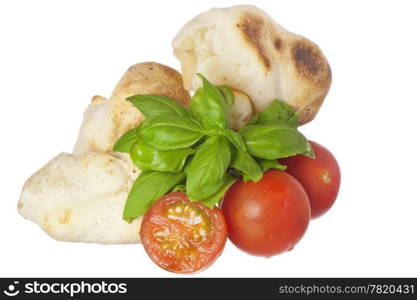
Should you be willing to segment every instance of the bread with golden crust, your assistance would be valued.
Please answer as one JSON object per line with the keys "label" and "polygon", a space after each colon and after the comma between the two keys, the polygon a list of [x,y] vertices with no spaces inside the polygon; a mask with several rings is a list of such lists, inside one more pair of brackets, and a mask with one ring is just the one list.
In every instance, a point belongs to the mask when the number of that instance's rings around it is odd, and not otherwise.
{"label": "bread with golden crust", "polygon": [[306,38],[289,31],[274,21],[267,13],[252,5],[242,5],[226,8],[213,8],[197,16],[184,25],[172,42],[174,54],[180,61],[184,83],[187,90],[195,90],[202,84],[195,74],[200,72],[216,85],[227,85],[238,91],[245,93],[251,99],[255,113],[259,112],[275,99],[281,100],[292,106],[299,113],[301,125],[311,121],[317,113],[331,85],[331,69],[324,55],[318,46]]}
{"label": "bread with golden crust", "polygon": [[111,152],[115,141],[126,131],[140,124],[144,118],[131,103],[124,101],[126,97],[137,94],[154,94],[167,96],[175,99],[184,104],[188,104],[189,94],[184,90],[181,75],[176,71],[166,66],[155,63],[140,63],[129,68],[117,85],[110,99],[95,95],[85,112],[78,140],[72,154],[60,153],[27,180],[23,187],[18,205],[18,211],[24,217],[38,224],[50,236],[60,241],[97,243],[104,244],[138,243],[141,217],[129,224],[122,219],[124,205],[131,187],[140,170],[133,165],[128,154]]}
{"label": "bread with golden crust", "polygon": [[138,126],[143,121],[144,117],[131,103],[125,100],[127,97],[138,94],[152,94],[166,96],[174,99],[187,106],[190,97],[188,92],[184,89],[182,79],[180,73],[170,67],[154,62],[137,63],[127,70],[118,83],[113,91],[109,100],[99,96],[93,97],[91,104],[88,106],[84,114],[84,119],[80,129],[79,136],[73,151],[76,155],[84,153],[88,151],[110,152],[116,140],[124,133],[130,129]]}

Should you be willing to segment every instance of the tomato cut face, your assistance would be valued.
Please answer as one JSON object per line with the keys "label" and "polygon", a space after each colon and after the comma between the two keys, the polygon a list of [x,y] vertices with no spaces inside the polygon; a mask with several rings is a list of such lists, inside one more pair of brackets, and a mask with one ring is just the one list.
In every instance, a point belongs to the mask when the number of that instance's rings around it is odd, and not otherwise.
{"label": "tomato cut face", "polygon": [[153,204],[144,217],[141,225],[140,236],[147,253],[154,262],[162,268],[172,272],[181,273],[192,273],[200,271],[210,265],[221,253],[224,247],[227,237],[226,225],[221,211],[217,208],[211,209],[198,202],[190,202],[185,193],[179,192],[168,194]]}

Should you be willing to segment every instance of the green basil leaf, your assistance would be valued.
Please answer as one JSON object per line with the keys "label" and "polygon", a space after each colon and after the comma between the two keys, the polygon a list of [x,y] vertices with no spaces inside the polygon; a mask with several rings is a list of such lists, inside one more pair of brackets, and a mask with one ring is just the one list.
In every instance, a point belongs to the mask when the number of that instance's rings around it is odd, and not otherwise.
{"label": "green basil leaf", "polygon": [[236,169],[242,172],[244,176],[244,181],[253,180],[251,181],[257,182],[262,178],[263,174],[263,172],[261,168],[257,162],[249,153],[241,151],[237,151],[231,166]]}
{"label": "green basil leaf", "polygon": [[148,145],[139,138],[131,148],[130,155],[132,161],[137,167],[143,171],[148,170],[158,171],[163,172],[172,172],[176,173],[180,172],[183,168],[187,157],[195,152],[195,150],[191,148],[180,149],[174,150],[158,150]]}
{"label": "green basil leaf", "polygon": [[282,121],[293,127],[297,127],[299,121],[298,114],[287,104],[283,102],[278,100],[274,100],[269,106],[259,113],[254,116],[248,123],[248,125],[259,125],[268,124],[272,122],[278,121]]}
{"label": "green basil leaf", "polygon": [[192,115],[195,119],[201,123],[206,130],[213,130],[224,129],[228,128],[230,123],[228,111],[228,107],[224,98],[222,94],[219,90],[200,74],[198,74],[203,82],[203,87],[199,88],[195,93],[191,100],[189,108]]}
{"label": "green basil leaf", "polygon": [[186,185],[184,184],[180,184],[176,186],[170,191],[173,192],[186,192]]}
{"label": "green basil leaf", "polygon": [[190,118],[171,115],[163,116],[147,118],[141,125],[137,133],[138,137],[146,142],[150,146],[159,150],[170,150],[188,148],[197,142],[203,135],[203,129],[198,122]]}
{"label": "green basil leaf", "polygon": [[230,129],[228,129],[225,131],[225,135],[228,139],[233,145],[237,150],[242,151],[246,151],[247,149],[245,143],[239,133]]}
{"label": "green basil leaf", "polygon": [[175,100],[164,96],[152,95],[134,95],[125,99],[130,102],[147,118],[152,117],[171,115],[174,115],[186,117],[190,117],[190,114],[187,109]]}
{"label": "green basil leaf", "polygon": [[132,145],[135,143],[137,137],[136,134],[137,128],[133,128],[122,135],[116,142],[113,147],[113,151],[116,152],[122,152],[129,153]]}
{"label": "green basil leaf", "polygon": [[199,201],[213,196],[220,188],[224,184],[225,180],[226,171],[230,164],[231,158],[231,150],[230,145],[226,138],[219,136],[211,136],[198,149],[195,155],[187,168],[187,178],[186,185],[187,193],[191,201]]}
{"label": "green basil leaf", "polygon": [[284,165],[280,164],[277,160],[273,160],[257,159],[258,163],[260,166],[263,172],[265,172],[270,169],[285,170],[286,170],[287,167]]}
{"label": "green basil leaf", "polygon": [[227,174],[223,185],[215,194],[208,198],[200,201],[209,208],[212,208],[219,202],[223,199],[224,195],[231,186],[238,179],[234,177],[228,174]]}
{"label": "green basil leaf", "polygon": [[309,156],[313,155],[309,144],[306,138],[296,129],[290,126],[274,124],[269,125],[251,125],[243,127],[240,132],[241,135],[246,144],[249,153],[256,157],[270,160],[287,157],[299,154],[303,154]]}
{"label": "green basil leaf", "polygon": [[227,106],[230,108],[232,107],[235,101],[234,95],[232,90],[230,87],[222,85],[223,86],[216,86],[218,90],[219,90],[223,97],[226,102]]}
{"label": "green basil leaf", "polygon": [[152,203],[154,202],[163,196],[175,186],[184,180],[186,176],[184,172],[180,173],[173,173],[149,171],[143,171],[138,177],[132,186],[125,204],[123,215],[123,219],[130,223],[132,221],[138,217],[144,215]]}

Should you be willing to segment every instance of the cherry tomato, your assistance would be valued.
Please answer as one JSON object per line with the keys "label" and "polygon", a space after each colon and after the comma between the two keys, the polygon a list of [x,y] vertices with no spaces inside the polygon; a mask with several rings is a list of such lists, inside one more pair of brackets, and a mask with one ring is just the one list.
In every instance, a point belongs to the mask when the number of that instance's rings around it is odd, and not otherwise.
{"label": "cherry tomato", "polygon": [[186,194],[181,192],[175,192],[167,195],[155,202],[146,213],[143,219],[140,232],[140,236],[146,252],[155,263],[162,268],[169,271],[179,273],[191,273],[199,271],[209,266],[221,253],[224,247],[227,237],[227,233],[226,224],[222,212],[217,208],[211,209],[198,202],[190,202]]}
{"label": "cherry tomato", "polygon": [[257,183],[238,180],[227,192],[222,204],[222,208],[227,225],[229,238],[237,247],[251,254],[269,257],[292,249],[304,234],[308,226],[310,218],[310,207],[307,195],[300,183],[290,175],[282,171],[270,170],[264,174],[262,179]]}
{"label": "cherry tomato", "polygon": [[317,143],[310,141],[310,143],[315,153],[315,160],[302,155],[299,155],[279,160],[282,164],[287,165],[287,172],[293,176],[302,184],[308,195],[310,201],[312,218],[316,218],[322,215],[329,210],[336,200],[340,185],[341,176],[339,166],[335,158],[328,149]]}

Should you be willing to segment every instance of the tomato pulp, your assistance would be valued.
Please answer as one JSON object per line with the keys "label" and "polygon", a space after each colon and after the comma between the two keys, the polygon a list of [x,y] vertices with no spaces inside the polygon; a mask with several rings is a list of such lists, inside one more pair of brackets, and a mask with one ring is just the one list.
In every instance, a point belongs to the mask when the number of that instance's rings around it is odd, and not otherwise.
{"label": "tomato pulp", "polygon": [[199,271],[209,266],[221,253],[224,247],[227,237],[227,233],[226,224],[222,212],[217,208],[210,209],[199,202],[190,202],[186,194],[181,192],[175,192],[164,196],[153,204],[145,215],[142,222],[140,233],[141,240],[147,253],[154,262],[162,268],[172,272],[183,273],[191,273]]}

